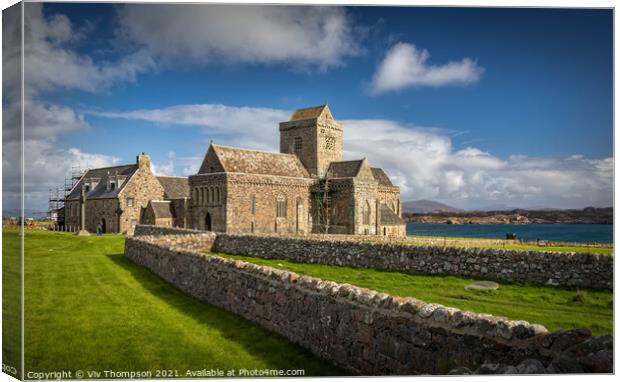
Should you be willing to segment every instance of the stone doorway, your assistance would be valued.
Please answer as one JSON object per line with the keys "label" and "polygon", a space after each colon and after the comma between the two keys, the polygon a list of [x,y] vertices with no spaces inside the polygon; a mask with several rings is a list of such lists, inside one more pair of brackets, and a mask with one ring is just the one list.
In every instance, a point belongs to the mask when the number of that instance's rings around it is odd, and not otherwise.
{"label": "stone doorway", "polygon": [[210,213],[207,213],[205,219],[205,230],[210,231],[212,231],[212,224],[211,217]]}
{"label": "stone doorway", "polygon": [[103,217],[101,220],[101,234],[106,233],[106,221]]}

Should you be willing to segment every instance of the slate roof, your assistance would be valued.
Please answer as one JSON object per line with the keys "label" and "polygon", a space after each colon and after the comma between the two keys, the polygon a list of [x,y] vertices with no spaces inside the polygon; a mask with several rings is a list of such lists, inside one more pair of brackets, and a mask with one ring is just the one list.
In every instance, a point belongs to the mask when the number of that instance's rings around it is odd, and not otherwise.
{"label": "slate roof", "polygon": [[384,203],[381,203],[379,207],[380,213],[380,225],[398,225],[405,224],[405,221],[400,217],[390,208]]}
{"label": "slate roof", "polygon": [[307,108],[297,109],[293,114],[290,119],[290,121],[295,121],[299,120],[312,119],[318,118],[327,106],[328,105],[321,105]]}
{"label": "slate roof", "polygon": [[308,178],[309,174],[297,156],[293,154],[284,154],[253,150],[224,146],[213,144],[213,149],[224,168],[225,172],[231,172],[253,174]]}
{"label": "slate roof", "polygon": [[165,218],[171,218],[173,217],[171,211],[170,201],[155,201],[153,200],[149,202],[149,203],[156,219]]}
{"label": "slate roof", "polygon": [[371,169],[373,176],[378,183],[382,186],[393,186],[393,185],[386,173],[380,168],[371,168]]}
{"label": "slate roof", "polygon": [[189,184],[188,177],[162,176],[157,176],[158,180],[164,189],[165,195],[163,196],[167,199],[175,199],[190,198],[190,189]]}
{"label": "slate roof", "polygon": [[[86,195],[87,199],[94,199],[113,198],[117,197],[120,191],[124,188],[131,176],[135,173],[138,168],[137,164],[125,165],[93,169],[87,171],[73,188],[67,198],[70,200],[75,200],[80,198],[82,187],[87,180],[94,179],[100,179],[96,187],[90,189]],[[118,175],[125,176],[125,179],[120,186],[118,186],[113,190],[107,190],[108,177]]]}
{"label": "slate roof", "polygon": [[331,162],[329,166],[327,171],[328,177],[337,178],[345,178],[356,177],[364,160],[362,159],[358,160],[344,161],[337,161]]}

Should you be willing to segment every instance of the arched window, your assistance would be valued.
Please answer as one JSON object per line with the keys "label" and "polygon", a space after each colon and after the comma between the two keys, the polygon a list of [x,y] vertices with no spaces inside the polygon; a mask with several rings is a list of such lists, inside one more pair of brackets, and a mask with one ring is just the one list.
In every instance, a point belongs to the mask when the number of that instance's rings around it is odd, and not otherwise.
{"label": "arched window", "polygon": [[204,187],[201,187],[201,196],[200,205],[205,204],[206,200],[205,189]]}
{"label": "arched window", "polygon": [[362,224],[366,225],[370,224],[370,218],[371,210],[370,205],[367,200],[363,208],[362,215]]}
{"label": "arched window", "polygon": [[287,203],[286,198],[284,195],[278,195],[276,199],[276,216],[279,218],[286,218]]}
{"label": "arched window", "polygon": [[219,187],[216,186],[215,189],[215,200],[218,204],[220,201],[220,192]]}

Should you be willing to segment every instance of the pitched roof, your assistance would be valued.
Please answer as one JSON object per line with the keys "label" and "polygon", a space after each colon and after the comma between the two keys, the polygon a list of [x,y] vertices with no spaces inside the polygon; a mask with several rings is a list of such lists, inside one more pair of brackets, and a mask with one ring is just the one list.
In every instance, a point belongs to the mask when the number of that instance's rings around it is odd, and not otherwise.
{"label": "pitched roof", "polygon": [[151,200],[149,203],[150,207],[152,210],[156,219],[163,218],[172,218],[171,208],[170,201],[159,201]]}
{"label": "pitched roof", "polygon": [[158,180],[164,189],[165,195],[163,196],[167,199],[173,199],[190,198],[190,191],[188,177],[161,176],[157,176]]}
{"label": "pitched roof", "polygon": [[339,178],[343,178],[356,177],[363,163],[364,159],[360,159],[361,160],[339,161],[331,162],[329,166],[327,171],[328,177]]}
{"label": "pitched roof", "polygon": [[380,168],[371,168],[372,174],[376,181],[382,186],[393,186],[393,185],[386,173]]}
{"label": "pitched roof", "polygon": [[380,225],[398,225],[405,224],[405,221],[400,217],[390,208],[384,203],[381,203],[379,207],[380,215]]}
{"label": "pitched roof", "polygon": [[295,121],[299,120],[312,119],[318,118],[323,112],[327,108],[329,111],[328,105],[321,105],[317,106],[305,108],[295,110],[293,114],[290,119],[290,121]]}
{"label": "pitched roof", "polygon": [[309,177],[308,173],[301,162],[295,154],[289,154],[275,153],[224,146],[212,144],[212,147],[224,169],[225,172],[230,172],[269,175],[293,177]]}
{"label": "pitched roof", "polygon": [[[127,183],[130,177],[135,173],[138,168],[137,164],[127,164],[129,165],[124,165],[94,169],[88,169],[73,188],[67,197],[67,199],[79,199],[81,195],[81,190],[84,184],[92,180],[98,179],[98,183],[94,187],[90,186],[90,190],[86,194],[87,199],[91,199],[112,198],[117,197],[119,193]],[[107,188],[109,178],[114,176],[117,175],[124,177],[124,181],[120,185],[116,185],[115,189],[111,190]]]}

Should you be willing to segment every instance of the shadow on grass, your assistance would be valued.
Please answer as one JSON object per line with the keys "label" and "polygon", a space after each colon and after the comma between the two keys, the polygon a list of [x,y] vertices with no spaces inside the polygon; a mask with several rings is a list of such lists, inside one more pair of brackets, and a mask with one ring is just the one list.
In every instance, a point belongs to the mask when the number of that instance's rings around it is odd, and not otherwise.
{"label": "shadow on grass", "polygon": [[205,325],[216,330],[225,338],[240,345],[256,358],[261,360],[274,369],[288,369],[297,368],[301,365],[306,371],[306,376],[313,375],[333,376],[348,375],[347,372],[314,355],[309,351],[298,345],[289,342],[284,336],[267,330],[249,321],[242,317],[202,301],[185,293],[149,270],[134,263],[122,254],[106,254],[108,258],[117,265],[130,272],[135,280],[139,283],[155,297],[161,300],[184,316],[190,317],[201,325]]}

